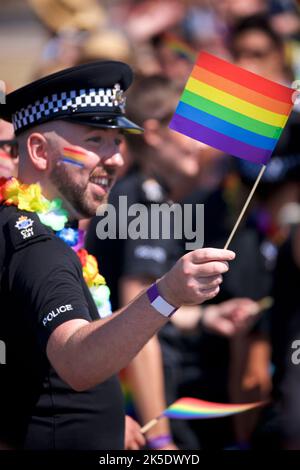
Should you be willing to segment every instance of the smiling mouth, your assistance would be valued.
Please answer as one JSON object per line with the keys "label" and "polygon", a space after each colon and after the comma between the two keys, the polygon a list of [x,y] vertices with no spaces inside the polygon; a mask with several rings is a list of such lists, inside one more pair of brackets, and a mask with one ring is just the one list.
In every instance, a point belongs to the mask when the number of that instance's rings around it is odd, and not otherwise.
{"label": "smiling mouth", "polygon": [[93,176],[88,180],[92,183],[100,187],[107,192],[110,188],[112,185],[113,180],[111,177],[103,176],[99,177]]}

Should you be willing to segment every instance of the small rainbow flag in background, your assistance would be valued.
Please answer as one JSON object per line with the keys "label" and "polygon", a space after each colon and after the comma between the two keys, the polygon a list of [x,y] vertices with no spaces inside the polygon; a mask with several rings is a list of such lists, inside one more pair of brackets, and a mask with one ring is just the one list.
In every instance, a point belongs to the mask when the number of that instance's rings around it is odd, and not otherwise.
{"label": "small rainbow flag in background", "polygon": [[78,148],[70,147],[65,147],[63,150],[62,162],[69,163],[82,167],[85,165],[83,163],[86,158],[86,152],[76,149]]}
{"label": "small rainbow flag in background", "polygon": [[123,394],[125,402],[125,411],[126,415],[128,415],[136,419],[137,417],[136,411],[134,403],[134,398],[127,380],[126,373],[126,369],[123,369],[119,374],[120,381]]}
{"label": "small rainbow flag in background", "polygon": [[205,52],[201,52],[198,56],[195,65],[187,82],[179,103],[169,126],[173,130],[205,143],[226,153],[257,163],[266,164],[272,153],[286,123],[293,106],[292,97],[296,90],[276,83],[225,61]]}
{"label": "small rainbow flag in background", "polygon": [[183,57],[190,61],[192,63],[195,61],[196,57],[196,51],[186,42],[175,35],[170,33],[166,33],[163,37],[163,43],[176,54],[181,57]]}
{"label": "small rainbow flag in background", "polygon": [[243,404],[226,404],[210,402],[194,398],[184,397],[186,398],[181,398],[176,401],[165,410],[160,417],[167,417],[173,419],[204,419],[219,418],[244,412],[264,405],[266,402],[259,402]]}

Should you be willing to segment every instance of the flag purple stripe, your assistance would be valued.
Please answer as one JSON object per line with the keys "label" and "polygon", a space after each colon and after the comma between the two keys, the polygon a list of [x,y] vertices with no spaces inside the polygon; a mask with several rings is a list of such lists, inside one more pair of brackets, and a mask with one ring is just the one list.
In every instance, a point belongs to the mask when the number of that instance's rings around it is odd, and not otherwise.
{"label": "flag purple stripe", "polygon": [[171,419],[183,419],[181,420],[188,419],[212,419],[219,418],[231,415],[236,413],[233,411],[229,412],[217,413],[202,412],[194,413],[183,412],[168,410],[166,410],[162,415]]}
{"label": "flag purple stripe", "polygon": [[175,113],[169,125],[170,128],[192,138],[205,143],[222,151],[234,156],[245,159],[254,163],[266,164],[270,157],[271,157],[272,151],[256,147],[245,143],[213,130],[186,118],[176,114]]}

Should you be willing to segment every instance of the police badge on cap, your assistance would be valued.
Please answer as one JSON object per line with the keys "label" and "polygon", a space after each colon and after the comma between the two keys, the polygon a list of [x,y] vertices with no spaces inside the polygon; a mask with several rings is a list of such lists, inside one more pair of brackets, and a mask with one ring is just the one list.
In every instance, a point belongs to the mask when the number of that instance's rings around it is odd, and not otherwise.
{"label": "police badge on cap", "polygon": [[133,74],[129,66],[125,63],[114,61],[97,61],[64,70],[35,81],[7,95],[6,104],[0,105],[0,117],[13,123],[16,135],[30,128],[48,121],[60,119],[101,128],[119,128],[130,133],[141,133],[143,129],[127,119],[125,115],[125,100],[124,93],[132,82]]}

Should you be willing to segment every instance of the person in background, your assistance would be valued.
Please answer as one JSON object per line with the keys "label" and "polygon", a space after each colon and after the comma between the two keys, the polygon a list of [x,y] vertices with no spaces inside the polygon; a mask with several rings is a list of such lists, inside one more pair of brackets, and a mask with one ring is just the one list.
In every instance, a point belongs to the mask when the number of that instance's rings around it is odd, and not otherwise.
{"label": "person in background", "polygon": [[[280,225],[280,211],[285,205],[296,201],[298,197],[298,179],[300,152],[298,141],[298,135],[300,127],[300,116],[295,105],[294,110],[275,150],[266,172],[256,192],[256,205],[253,200],[253,209],[249,212],[247,224],[249,230],[251,226],[259,235],[260,250],[264,258],[265,276],[269,277],[267,292],[271,286],[274,267],[278,250],[287,235],[285,228]],[[243,20],[233,28],[228,41],[228,45],[237,64],[275,81],[288,85],[292,82],[293,78],[291,70],[287,63],[283,40],[273,27],[271,21],[264,16],[254,16]],[[247,400],[267,397],[271,389],[270,366],[270,326],[267,315],[247,337],[239,345],[235,344],[235,350],[239,350],[240,354],[235,356],[244,357],[237,369],[241,371],[236,373],[235,386],[236,397]],[[242,161],[237,161],[241,179],[249,193],[258,171],[255,166]],[[240,424],[241,435],[245,431],[246,438],[240,440],[248,440],[256,423],[241,416],[234,420]],[[240,385],[236,384],[240,379]],[[242,392],[240,396],[238,389]]]}
{"label": "person in background", "polygon": [[268,0],[250,0],[246,2],[243,0],[212,0],[211,4],[217,15],[220,21],[224,22],[225,25],[230,28],[245,18],[259,14],[264,15],[268,14],[269,8]]}
{"label": "person in background", "polygon": [[288,39],[294,38],[299,40],[300,27],[300,23],[299,8],[294,0],[271,0],[271,20],[273,27],[283,38]]}
{"label": "person in background", "polygon": [[197,52],[181,35],[170,32],[169,32],[156,36],[151,40],[161,69],[161,74],[173,81],[183,88],[191,72],[194,63],[196,59]]}
{"label": "person in background", "polygon": [[279,251],[274,276],[273,294],[274,302],[270,317],[271,329],[272,362],[274,370],[273,379],[272,401],[268,407],[264,410],[259,424],[254,435],[253,442],[254,449],[271,449],[300,450],[300,419],[299,408],[300,377],[299,370],[300,332],[300,308],[298,292],[300,279],[300,208],[299,204],[300,198],[298,198],[298,216],[290,221],[292,230],[291,235]]}
{"label": "person in background", "polygon": [[235,25],[232,29],[228,39],[228,46],[231,53],[236,64],[253,72],[261,75],[271,80],[288,85],[292,82],[293,78],[292,72],[286,63],[284,43],[281,37],[274,29],[266,16],[262,15],[257,15],[245,18]]}
{"label": "person in background", "polygon": [[[233,240],[231,246],[240,254],[231,272],[226,278],[222,295],[218,297],[218,301],[244,296],[257,300],[271,294],[272,279],[278,248],[287,235],[278,220],[279,211],[288,203],[298,200],[298,185],[297,174],[299,166],[299,113],[294,111],[283,133],[248,211]],[[240,336],[229,342],[219,337],[194,338],[194,357],[198,357],[198,368],[190,355],[190,362],[196,377],[194,381],[186,380],[184,391],[204,387],[208,390],[218,390],[225,397],[229,395],[234,402],[268,399],[271,387],[270,366],[270,330],[268,316],[264,316],[248,334]],[[223,175],[217,187],[205,197],[205,246],[212,244],[223,247],[260,169],[256,165],[237,159],[225,159],[221,156],[224,162]],[[232,54],[237,64],[269,78],[286,84],[290,84],[291,76],[284,59],[282,40],[274,31],[265,17],[256,16],[243,19],[233,30],[228,42]],[[234,421],[238,445],[250,445],[251,436],[257,421],[257,416],[254,412],[250,417],[244,416],[236,417]],[[205,427],[200,423],[190,423],[198,434],[213,442],[215,432],[214,424]],[[202,363],[212,349],[220,351],[221,362],[217,356],[215,364]],[[196,204],[204,194],[199,187],[185,202]],[[219,373],[215,376],[210,371],[219,367]],[[190,350],[193,343],[190,337]]]}

